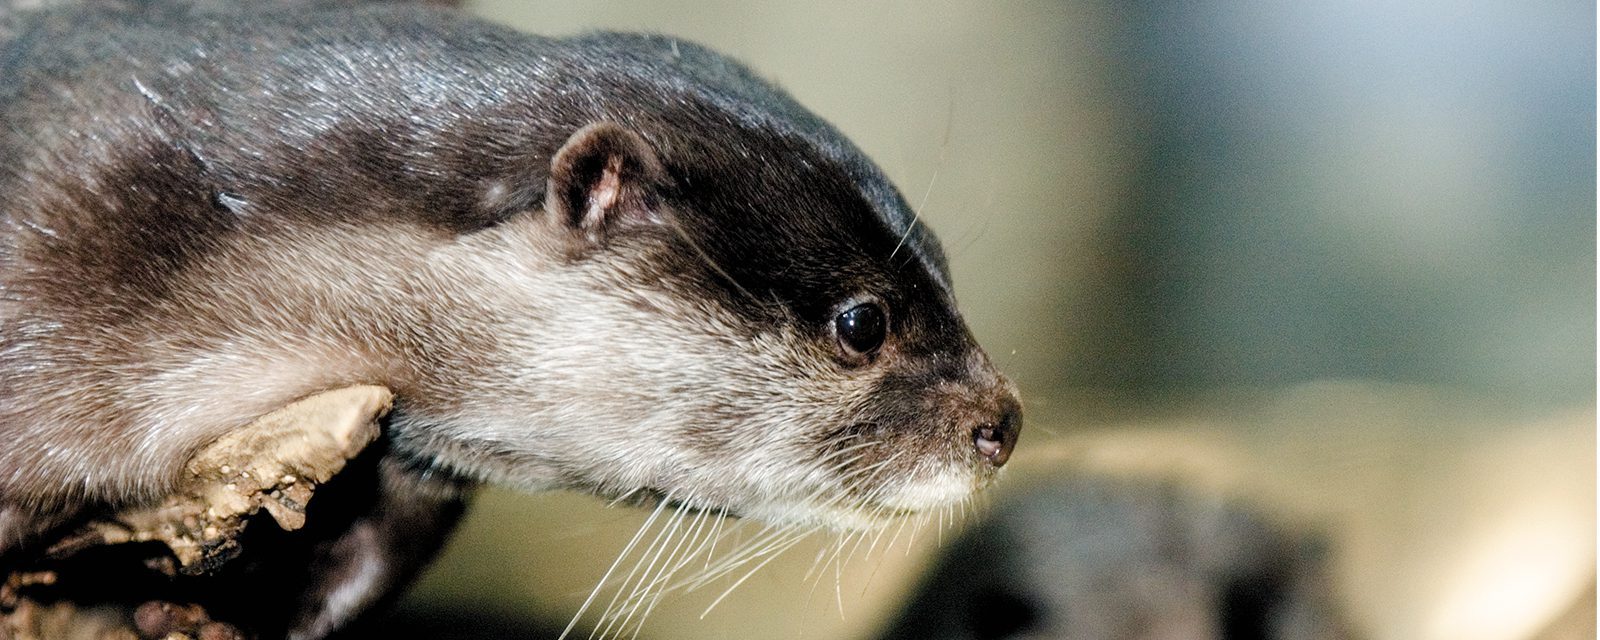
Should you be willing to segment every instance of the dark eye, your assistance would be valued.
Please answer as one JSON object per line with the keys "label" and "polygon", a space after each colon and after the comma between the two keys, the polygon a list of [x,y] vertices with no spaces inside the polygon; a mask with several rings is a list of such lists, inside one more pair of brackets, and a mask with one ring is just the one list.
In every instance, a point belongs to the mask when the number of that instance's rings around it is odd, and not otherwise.
{"label": "dark eye", "polygon": [[883,343],[886,335],[886,318],[882,307],[876,303],[869,302],[854,306],[839,314],[834,321],[836,333],[839,343],[849,355],[856,356],[868,355],[877,350]]}

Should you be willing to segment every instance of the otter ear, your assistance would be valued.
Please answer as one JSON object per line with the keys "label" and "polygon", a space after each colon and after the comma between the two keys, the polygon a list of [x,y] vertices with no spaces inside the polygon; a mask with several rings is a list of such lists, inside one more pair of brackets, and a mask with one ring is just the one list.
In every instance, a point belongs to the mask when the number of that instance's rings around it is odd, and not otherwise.
{"label": "otter ear", "polygon": [[636,133],[610,122],[597,122],[581,128],[570,137],[553,157],[545,207],[559,224],[579,232],[591,242],[602,242],[608,233],[625,225],[661,222],[657,212],[658,190],[665,177],[665,171],[653,148]]}

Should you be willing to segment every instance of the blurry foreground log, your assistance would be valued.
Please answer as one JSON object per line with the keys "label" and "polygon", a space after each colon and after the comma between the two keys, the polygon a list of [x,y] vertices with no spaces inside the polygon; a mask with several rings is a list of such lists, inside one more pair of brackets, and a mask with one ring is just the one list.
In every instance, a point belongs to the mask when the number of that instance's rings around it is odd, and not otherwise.
{"label": "blurry foreground log", "polygon": [[384,387],[356,386],[317,394],[267,415],[209,445],[189,461],[181,488],[158,505],[96,516],[53,537],[35,562],[9,571],[0,584],[0,640],[73,639],[204,638],[210,640],[243,637],[227,625],[214,622],[203,607],[165,602],[165,596],[184,594],[186,581],[204,590],[208,577],[219,573],[248,546],[246,531],[250,525],[266,525],[267,515],[283,531],[294,531],[306,525],[306,508],[313,495],[379,436],[377,421],[388,411],[392,397]]}

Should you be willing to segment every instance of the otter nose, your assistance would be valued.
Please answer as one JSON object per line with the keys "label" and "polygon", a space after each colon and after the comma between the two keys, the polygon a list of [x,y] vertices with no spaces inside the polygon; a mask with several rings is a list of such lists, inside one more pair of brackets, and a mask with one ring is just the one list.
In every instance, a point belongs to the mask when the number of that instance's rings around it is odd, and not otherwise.
{"label": "otter nose", "polygon": [[978,425],[972,431],[974,447],[978,454],[996,468],[1003,466],[1009,458],[1018,437],[1021,426],[1020,408],[1015,400],[1008,399],[1002,408],[996,420]]}

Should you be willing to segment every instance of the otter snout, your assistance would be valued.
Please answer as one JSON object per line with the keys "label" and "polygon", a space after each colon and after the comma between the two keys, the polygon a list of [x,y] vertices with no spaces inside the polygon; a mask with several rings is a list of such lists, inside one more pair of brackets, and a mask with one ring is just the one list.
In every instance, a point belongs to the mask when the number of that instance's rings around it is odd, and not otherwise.
{"label": "otter snout", "polygon": [[1013,393],[1006,389],[1003,399],[998,402],[999,410],[992,419],[981,422],[971,430],[974,449],[980,457],[996,468],[1003,466],[1008,460],[1017,440],[1021,427],[1021,415],[1020,404]]}

